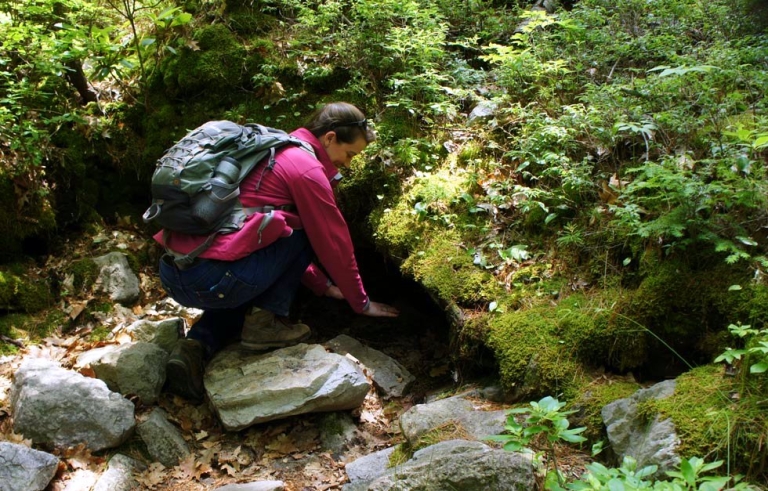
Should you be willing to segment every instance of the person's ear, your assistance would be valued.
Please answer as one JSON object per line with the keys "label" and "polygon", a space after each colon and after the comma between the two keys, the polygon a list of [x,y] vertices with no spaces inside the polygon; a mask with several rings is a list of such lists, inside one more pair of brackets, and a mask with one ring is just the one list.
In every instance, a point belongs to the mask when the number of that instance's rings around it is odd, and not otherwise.
{"label": "person's ear", "polygon": [[336,135],[334,131],[329,131],[324,135],[323,140],[323,144],[325,148],[329,148],[327,147],[335,140],[336,136]]}

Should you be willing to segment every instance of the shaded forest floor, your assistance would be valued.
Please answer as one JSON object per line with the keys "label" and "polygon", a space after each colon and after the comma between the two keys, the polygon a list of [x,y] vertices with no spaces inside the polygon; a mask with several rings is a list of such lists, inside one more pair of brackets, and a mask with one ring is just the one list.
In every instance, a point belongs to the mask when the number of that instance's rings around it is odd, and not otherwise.
{"label": "shaded forest floor", "polygon": [[[181,430],[193,454],[173,469],[152,462],[141,440],[137,435],[119,448],[96,453],[80,448],[53,451],[62,459],[59,472],[47,490],[54,491],[90,489],[114,453],[119,452],[148,463],[150,468],[138,477],[144,489],[193,490],[213,489],[228,483],[264,480],[282,480],[289,491],[339,489],[347,480],[343,465],[359,457],[402,442],[397,419],[408,408],[429,398],[466,389],[449,360],[448,329],[443,313],[418,286],[399,277],[395,270],[371,251],[359,251],[363,277],[372,298],[395,305],[403,312],[398,319],[377,319],[356,315],[344,302],[318,297],[304,291],[297,298],[294,315],[314,328],[310,343],[322,343],[340,334],[346,334],[392,357],[404,365],[417,378],[409,394],[399,399],[384,400],[372,389],[361,408],[349,413],[356,429],[347,433],[346,444],[329,449],[325,442],[338,423],[326,414],[309,414],[254,426],[238,432],[225,432],[206,402],[197,406],[164,392],[157,403]],[[110,309],[103,309],[103,299],[91,292],[77,295],[63,295],[54,309],[66,314],[66,321],[54,327],[48,335],[38,340],[19,338],[25,346],[13,354],[3,356],[0,371],[0,438],[21,443],[24,435],[14,435],[8,398],[13,375],[25,357],[41,357],[53,359],[72,369],[78,356],[88,350],[108,344],[131,341],[125,329],[138,319],[157,320],[182,315],[190,326],[201,312],[183,309],[166,298],[153,265],[144,265],[139,273],[142,299],[130,308],[112,304]],[[95,257],[113,250],[119,250],[132,254],[153,257],[157,254],[137,228],[127,226],[71,241],[41,264],[31,265],[29,275],[59,274],[78,258]],[[138,419],[151,409],[134,399]],[[80,372],[93,377],[93,372],[86,368]]]}

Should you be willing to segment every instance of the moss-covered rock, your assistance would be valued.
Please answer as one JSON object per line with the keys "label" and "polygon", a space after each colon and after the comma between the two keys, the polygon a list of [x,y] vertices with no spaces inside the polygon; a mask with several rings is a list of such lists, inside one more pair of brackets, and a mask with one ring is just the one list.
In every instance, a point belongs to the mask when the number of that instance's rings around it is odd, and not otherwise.
{"label": "moss-covered rock", "polygon": [[601,413],[602,409],[608,404],[617,400],[629,397],[643,386],[631,380],[616,379],[608,377],[598,377],[580,389],[580,394],[573,400],[573,406],[577,411],[573,418],[573,426],[583,426],[587,428],[584,434],[590,441],[595,442],[605,438],[605,427]]}
{"label": "moss-covered rock", "polygon": [[50,285],[47,280],[42,278],[36,279],[27,278],[10,272],[7,270],[0,270],[0,308],[4,310],[19,311],[30,313],[38,312],[50,306],[54,302],[54,297]]}
{"label": "moss-covered rock", "polygon": [[245,47],[228,27],[223,24],[217,23],[203,28],[197,31],[194,36],[197,44],[197,49],[188,48],[181,51],[178,56],[170,59],[162,70],[165,84],[172,94],[178,92],[187,96],[204,92],[210,95],[230,91],[244,83],[243,61],[246,57],[247,52]]}
{"label": "moss-covered rock", "polygon": [[504,388],[518,399],[528,399],[542,396],[564,394],[566,398],[575,397],[577,388],[583,384],[584,371],[573,355],[573,350],[564,344],[557,336],[558,326],[557,317],[554,310],[544,307],[498,314],[489,323],[488,344],[494,352],[499,365],[501,381]]}
{"label": "moss-covered rock", "polygon": [[677,450],[683,458],[706,456],[710,460],[728,460],[731,464],[731,472],[747,474],[750,478],[764,476],[768,453],[764,441],[765,436],[768,432],[768,417],[760,394],[744,394],[738,399],[736,383],[737,379],[726,376],[722,366],[708,365],[696,368],[678,377],[674,395],[664,399],[647,401],[642,409],[650,416],[658,414],[663,418],[671,418],[680,440]]}
{"label": "moss-covered rock", "polygon": [[447,303],[456,303],[466,306],[473,306],[479,304],[486,304],[502,296],[504,292],[490,273],[474,265],[472,256],[461,247],[461,240],[455,233],[446,232],[429,238],[423,237],[424,248],[410,256],[402,265],[402,269]]}
{"label": "moss-covered rock", "polygon": [[[23,253],[24,240],[38,236],[44,236],[52,232],[57,224],[55,211],[50,200],[51,196],[47,190],[41,189],[37,190],[26,188],[22,185],[16,184],[6,175],[1,175],[0,180],[0,261],[9,261],[19,257]],[[42,179],[42,176],[32,176],[37,179]],[[18,182],[23,183],[22,178]]]}
{"label": "moss-covered rock", "polygon": [[73,291],[68,293],[73,294],[89,291],[97,278],[99,273],[99,269],[96,263],[91,259],[85,258],[73,262],[64,270],[67,277],[64,282],[65,288],[71,285]]}
{"label": "moss-covered rock", "polygon": [[575,294],[567,297],[557,304],[556,311],[558,337],[573,350],[574,355],[583,363],[593,367],[598,366],[622,372],[640,366],[647,361],[649,336],[647,332],[631,320],[616,313],[611,307],[623,296],[632,294],[616,290],[605,290],[596,294]]}

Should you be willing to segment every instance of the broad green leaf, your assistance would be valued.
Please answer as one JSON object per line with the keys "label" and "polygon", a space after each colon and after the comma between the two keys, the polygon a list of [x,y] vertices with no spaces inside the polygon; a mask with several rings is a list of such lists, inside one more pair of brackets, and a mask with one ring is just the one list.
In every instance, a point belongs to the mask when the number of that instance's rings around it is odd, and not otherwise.
{"label": "broad green leaf", "polygon": [[518,442],[512,441],[507,443],[503,446],[504,450],[509,451],[515,452],[520,450],[524,447]]}
{"label": "broad green leaf", "polygon": [[768,362],[763,361],[765,362],[762,362],[751,365],[750,369],[750,373],[762,373],[766,372],[767,369],[768,371]]}
{"label": "broad green leaf", "polygon": [[701,467],[699,473],[703,473],[715,469],[719,467],[724,463],[721,459],[720,461],[716,461],[709,463],[701,465]]}
{"label": "broad green leaf", "polygon": [[680,475],[686,483],[690,485],[694,485],[696,481],[696,473],[694,468],[690,460],[683,459],[680,465]]}
{"label": "broad green leaf", "polygon": [[190,22],[192,18],[192,14],[184,12],[186,13],[181,13],[174,18],[171,24],[171,27],[175,27],[185,25]]}
{"label": "broad green leaf", "polygon": [[[564,432],[559,435],[561,439],[566,441],[570,443],[579,443],[587,440],[586,438],[580,435],[574,434],[568,432]],[[576,429],[580,429],[582,428],[578,428]],[[573,430],[568,430],[571,431]]]}
{"label": "broad green leaf", "polygon": [[753,148],[756,149],[761,149],[764,147],[768,146],[768,135],[764,135],[759,137],[752,143]]}
{"label": "broad green leaf", "polygon": [[545,426],[538,425],[540,426],[534,426],[526,427],[523,431],[523,435],[527,437],[530,436],[536,435],[536,434],[544,432],[548,432],[548,428]]}

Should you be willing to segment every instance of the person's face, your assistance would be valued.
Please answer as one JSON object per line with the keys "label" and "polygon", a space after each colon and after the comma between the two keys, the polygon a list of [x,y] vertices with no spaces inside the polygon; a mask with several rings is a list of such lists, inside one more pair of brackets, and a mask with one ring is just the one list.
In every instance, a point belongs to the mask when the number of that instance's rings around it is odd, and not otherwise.
{"label": "person's face", "polygon": [[321,140],[323,145],[327,152],[333,164],[338,167],[348,168],[353,158],[363,151],[367,145],[365,138],[361,137],[351,143],[345,143],[339,142],[334,131],[330,131],[323,136]]}

